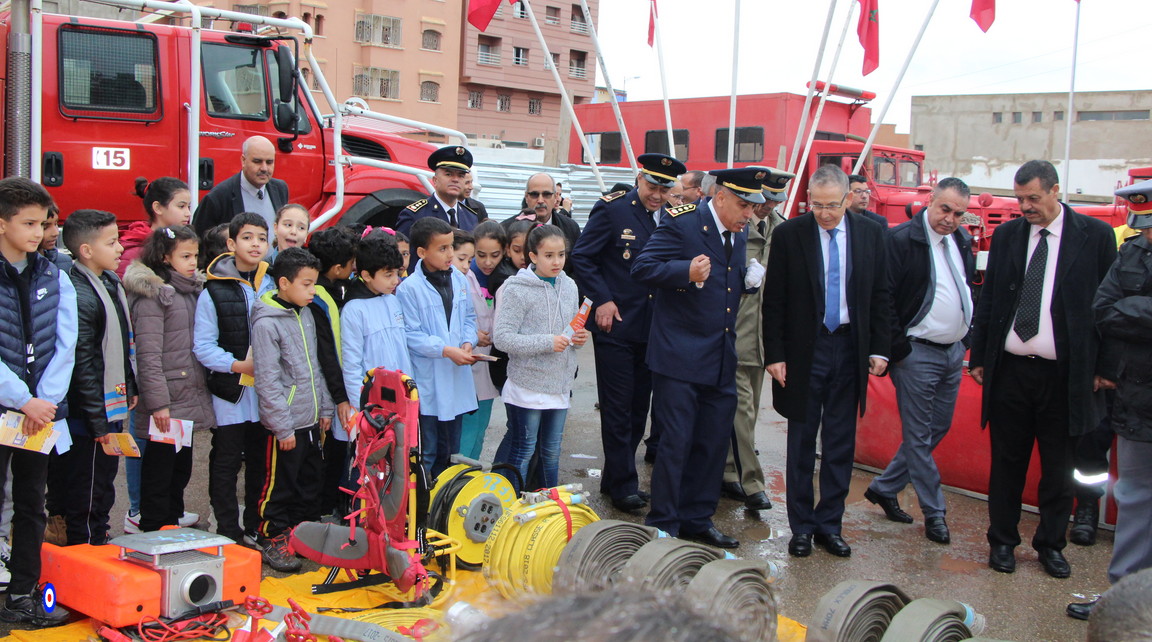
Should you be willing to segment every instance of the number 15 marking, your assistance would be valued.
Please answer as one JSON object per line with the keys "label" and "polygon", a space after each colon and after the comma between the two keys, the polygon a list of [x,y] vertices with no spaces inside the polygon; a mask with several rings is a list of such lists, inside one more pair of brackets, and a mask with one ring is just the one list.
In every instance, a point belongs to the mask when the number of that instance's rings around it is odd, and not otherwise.
{"label": "number 15 marking", "polygon": [[92,168],[106,170],[130,170],[130,148],[118,148],[92,147]]}

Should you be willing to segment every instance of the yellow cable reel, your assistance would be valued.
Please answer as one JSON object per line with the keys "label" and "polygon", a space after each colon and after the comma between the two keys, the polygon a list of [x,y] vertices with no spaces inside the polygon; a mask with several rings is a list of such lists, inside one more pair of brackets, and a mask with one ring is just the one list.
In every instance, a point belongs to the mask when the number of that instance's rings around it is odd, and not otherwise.
{"label": "yellow cable reel", "polygon": [[462,568],[479,569],[483,561],[484,547],[496,522],[517,499],[512,485],[502,474],[482,470],[479,465],[457,464],[445,470],[439,477],[430,494],[429,527],[438,530],[461,544],[456,556]]}

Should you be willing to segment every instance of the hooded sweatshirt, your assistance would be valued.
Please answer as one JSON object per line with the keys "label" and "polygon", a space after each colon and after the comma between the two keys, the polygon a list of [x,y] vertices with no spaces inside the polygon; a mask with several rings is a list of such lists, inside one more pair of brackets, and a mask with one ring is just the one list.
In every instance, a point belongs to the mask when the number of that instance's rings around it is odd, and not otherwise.
{"label": "hooded sweatshirt", "polygon": [[310,307],[299,308],[283,301],[273,291],[264,294],[253,307],[251,332],[255,377],[255,387],[258,392],[260,420],[280,441],[293,436],[296,430],[306,429],[316,425],[321,418],[333,418],[334,406],[326,384],[319,360],[316,326]]}
{"label": "hooded sweatshirt", "polygon": [[120,236],[119,240],[123,248],[120,263],[116,270],[117,275],[123,278],[129,265],[141,255],[144,242],[152,233],[151,223],[144,221],[134,221]]}
{"label": "hooded sweatshirt", "polygon": [[509,355],[508,380],[523,389],[547,394],[567,396],[571,391],[577,364],[577,356],[571,348],[558,353],[553,351],[553,337],[563,333],[578,310],[579,301],[575,282],[562,271],[557,276],[554,285],[538,277],[532,268],[524,268],[504,283],[500,290],[493,331],[493,344]]}

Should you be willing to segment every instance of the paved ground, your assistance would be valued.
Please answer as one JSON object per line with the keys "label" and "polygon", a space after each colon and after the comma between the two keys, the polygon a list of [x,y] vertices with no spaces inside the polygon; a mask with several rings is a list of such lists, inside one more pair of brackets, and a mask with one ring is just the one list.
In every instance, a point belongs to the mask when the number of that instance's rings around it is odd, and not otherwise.
{"label": "paved ground", "polygon": [[[869,579],[893,583],[912,597],[952,598],[968,603],[987,618],[985,637],[1003,640],[1083,640],[1086,624],[1064,616],[1065,604],[1107,589],[1105,572],[1111,550],[1111,533],[1103,531],[1098,545],[1086,549],[1072,545],[1065,551],[1074,569],[1071,579],[1058,580],[1046,576],[1029,547],[1018,548],[1018,571],[1011,575],[998,574],[986,567],[987,546],[983,535],[988,524],[985,502],[953,493],[947,493],[952,544],[944,547],[923,538],[922,519],[911,489],[900,497],[902,505],[918,520],[913,526],[888,522],[879,509],[862,499],[872,473],[856,470],[848,502],[844,535],[854,550],[850,559],[835,558],[817,548],[810,558],[797,559],[787,556],[788,531],[784,503],[785,424],[766,401],[758,429],[758,445],[768,477],[774,509],[757,514],[744,511],[742,504],[722,499],[716,520],[720,529],[742,541],[737,556],[770,560],[777,563],[783,573],[778,583],[781,614],[807,624],[820,596],[845,579]],[[598,473],[601,465],[598,415],[593,406],[596,396],[591,350],[582,351],[581,367],[564,439],[561,481],[583,481],[591,491],[592,505],[602,517],[637,520],[642,518],[617,512],[598,492]],[[194,477],[186,495],[189,509],[208,516],[207,481],[208,439],[198,439]],[[496,408],[484,454],[490,458],[503,431],[504,411]],[[120,492],[113,513],[113,533],[118,535],[127,503],[126,494]],[[1029,541],[1037,519],[1027,513],[1021,527],[1024,541]],[[646,487],[650,467],[641,463],[642,485]]]}

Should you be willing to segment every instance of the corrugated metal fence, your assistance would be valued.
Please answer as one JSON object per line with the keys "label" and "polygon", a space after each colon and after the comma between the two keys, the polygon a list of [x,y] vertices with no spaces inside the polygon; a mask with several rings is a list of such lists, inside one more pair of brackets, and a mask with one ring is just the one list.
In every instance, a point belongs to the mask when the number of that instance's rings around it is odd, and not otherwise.
{"label": "corrugated metal fence", "polygon": [[[499,221],[518,213],[528,179],[534,174],[545,171],[562,183],[565,194],[573,200],[573,218],[583,227],[587,220],[588,214],[596,200],[600,198],[601,193],[593,174],[588,166],[566,164],[558,168],[530,165],[495,163],[475,163],[474,170],[481,190],[473,196],[484,203],[491,218]],[[629,168],[609,167],[599,167],[608,190],[617,182],[633,184],[635,176]]]}

